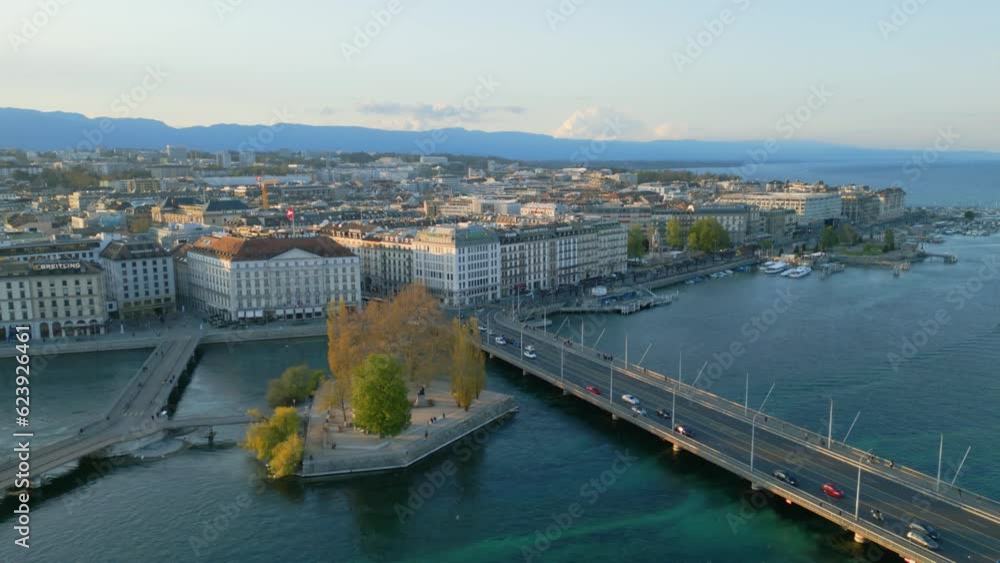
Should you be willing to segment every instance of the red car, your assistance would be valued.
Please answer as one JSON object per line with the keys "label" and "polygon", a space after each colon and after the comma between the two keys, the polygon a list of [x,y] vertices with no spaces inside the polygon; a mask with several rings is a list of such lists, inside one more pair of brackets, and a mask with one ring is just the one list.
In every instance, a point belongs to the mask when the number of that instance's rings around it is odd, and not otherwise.
{"label": "red car", "polygon": [[823,492],[829,496],[835,498],[842,498],[844,495],[843,491],[834,484],[832,483],[827,483],[822,486]]}
{"label": "red car", "polygon": [[601,395],[601,393],[600,389],[594,386],[590,385],[589,385],[585,387],[586,390],[596,395]]}

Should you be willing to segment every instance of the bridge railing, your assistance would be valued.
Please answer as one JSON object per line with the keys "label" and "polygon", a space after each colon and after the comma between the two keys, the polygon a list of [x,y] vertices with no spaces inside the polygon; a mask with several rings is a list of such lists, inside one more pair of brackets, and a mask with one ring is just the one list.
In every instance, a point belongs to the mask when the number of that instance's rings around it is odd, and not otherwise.
{"label": "bridge railing", "polygon": [[[977,513],[990,520],[1000,523],[1000,503],[979,494],[948,486],[942,483],[940,490],[936,490],[936,479],[911,468],[895,464],[891,467],[868,464],[868,471],[877,470],[882,476],[899,481],[906,481],[929,497],[938,499]],[[679,382],[675,379],[631,364],[627,365],[618,358],[608,363],[614,365],[616,371],[666,390],[671,390],[676,384],[679,395],[736,418],[749,422],[759,413],[751,408],[744,409],[743,405],[687,383]],[[828,437],[768,415],[766,419],[757,418],[758,425],[784,437],[837,457],[848,463],[856,463],[870,455],[867,451],[833,440],[831,446],[826,445]],[[580,354],[602,362],[598,349],[575,344],[567,349],[567,353]],[[497,321],[510,330],[522,330],[519,324],[506,318],[496,317]],[[538,329],[524,327],[525,332],[538,337]],[[486,347],[493,348],[492,342],[487,340]],[[553,335],[556,344],[562,341]]]}

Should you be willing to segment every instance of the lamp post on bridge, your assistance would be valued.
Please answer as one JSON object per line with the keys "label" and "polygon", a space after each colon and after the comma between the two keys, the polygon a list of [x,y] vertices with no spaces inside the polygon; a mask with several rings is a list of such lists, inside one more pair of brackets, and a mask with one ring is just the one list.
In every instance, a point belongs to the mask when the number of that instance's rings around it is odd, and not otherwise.
{"label": "lamp post on bridge", "polygon": [[859,518],[860,498],[861,475],[862,473],[862,463],[863,455],[858,460],[858,471],[856,489],[856,494],[855,514],[854,516],[856,522]]}
{"label": "lamp post on bridge", "polygon": [[761,406],[755,415],[752,420],[751,446],[750,455],[750,473],[753,473],[754,464],[755,442],[755,424],[757,417],[763,414],[763,409],[775,386],[775,383],[773,383]]}

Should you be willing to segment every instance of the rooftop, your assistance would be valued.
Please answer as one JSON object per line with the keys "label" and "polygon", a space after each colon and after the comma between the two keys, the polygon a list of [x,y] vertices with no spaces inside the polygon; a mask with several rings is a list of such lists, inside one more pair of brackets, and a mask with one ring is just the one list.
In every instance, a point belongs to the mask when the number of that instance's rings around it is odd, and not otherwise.
{"label": "rooftop", "polygon": [[187,253],[195,253],[230,261],[245,261],[268,260],[294,249],[301,250],[324,258],[337,257],[354,257],[353,253],[345,247],[326,237],[298,238],[241,238],[229,236],[225,237],[201,237],[187,249]]}

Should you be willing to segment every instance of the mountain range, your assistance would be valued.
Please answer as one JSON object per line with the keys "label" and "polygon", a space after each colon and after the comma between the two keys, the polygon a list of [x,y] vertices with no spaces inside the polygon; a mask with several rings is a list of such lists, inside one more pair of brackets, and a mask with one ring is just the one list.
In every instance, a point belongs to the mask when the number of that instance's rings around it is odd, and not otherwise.
{"label": "mountain range", "polygon": [[[247,150],[262,152],[279,150],[369,152],[431,155],[449,154],[494,157],[528,161],[547,161],[586,164],[594,162],[684,162],[717,163],[904,159],[919,155],[920,151],[876,149],[810,141],[781,139],[750,141],[659,140],[646,142],[619,140],[596,141],[560,138],[539,134],[519,132],[488,132],[454,128],[419,131],[398,131],[348,126],[320,126],[285,123],[258,125],[223,124],[177,128],[156,120],[108,117],[90,118],[77,113],[51,112],[14,108],[0,108],[0,146],[35,151],[106,148],[158,148],[173,144],[204,151]],[[999,153],[955,151],[946,156],[971,160],[1000,159]]]}

